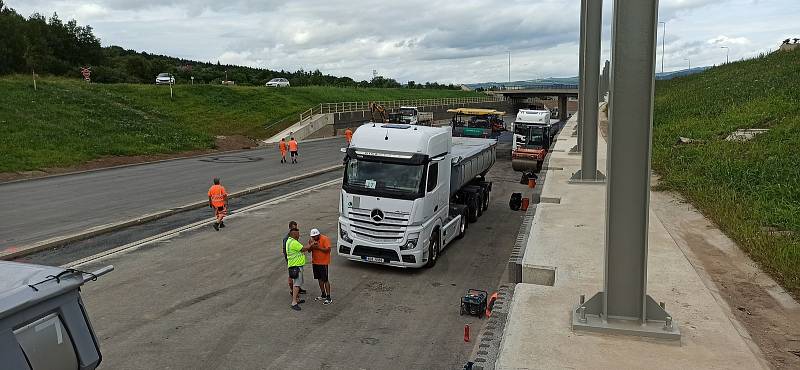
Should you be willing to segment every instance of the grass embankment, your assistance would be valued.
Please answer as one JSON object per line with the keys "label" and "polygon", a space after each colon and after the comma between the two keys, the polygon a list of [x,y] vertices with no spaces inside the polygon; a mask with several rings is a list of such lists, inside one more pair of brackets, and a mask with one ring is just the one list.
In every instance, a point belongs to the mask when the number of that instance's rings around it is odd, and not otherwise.
{"label": "grass embankment", "polygon": [[272,127],[269,131],[264,129],[264,125],[304,111],[318,103],[331,102],[479,96],[475,93],[449,90],[433,90],[317,87],[294,87],[286,89],[268,89],[264,87],[234,87],[214,85],[178,85],[174,87],[175,96],[171,100],[168,86],[128,84],[86,84],[82,81],[59,78],[38,79],[38,91],[34,91],[30,76],[0,76],[0,173],[70,166],[106,156],[150,155],[213,148],[215,135],[242,135],[257,139],[273,134],[284,127]]}
{"label": "grass embankment", "polygon": [[[800,298],[800,51],[774,53],[760,58],[728,64],[710,69],[700,74],[668,81],[659,81],[656,86],[655,123],[653,142],[653,167],[662,177],[661,187],[681,193],[715,222],[770,274],[796,296]],[[733,142],[724,140],[732,131],[745,128],[765,128],[770,130],[746,142]],[[680,145],[675,142],[681,136],[703,141],[698,143]]]}

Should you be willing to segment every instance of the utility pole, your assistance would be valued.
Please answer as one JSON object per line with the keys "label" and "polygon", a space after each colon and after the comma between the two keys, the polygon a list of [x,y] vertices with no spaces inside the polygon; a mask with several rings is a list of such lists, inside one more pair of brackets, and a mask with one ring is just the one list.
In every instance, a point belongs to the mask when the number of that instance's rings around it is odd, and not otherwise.
{"label": "utility pole", "polygon": [[661,72],[663,75],[664,71],[664,65],[665,45],[666,21],[662,22],[660,20],[659,24],[662,24],[663,28],[662,29],[662,43],[661,64]]}

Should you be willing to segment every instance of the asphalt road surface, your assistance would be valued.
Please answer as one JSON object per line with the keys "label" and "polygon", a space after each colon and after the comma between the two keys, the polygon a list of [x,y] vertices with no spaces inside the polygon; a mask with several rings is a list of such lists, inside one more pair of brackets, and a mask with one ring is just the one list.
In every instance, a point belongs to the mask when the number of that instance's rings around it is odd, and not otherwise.
{"label": "asphalt road surface", "polygon": [[38,179],[0,185],[0,192],[7,201],[0,211],[0,251],[9,247],[19,247],[50,238],[80,232],[92,227],[125,220],[203,200],[213,177],[220,177],[229,192],[301,174],[341,163],[342,156],[338,149],[344,146],[344,139],[332,139],[299,144],[300,164],[280,164],[277,146],[228,154],[218,154],[58,177]]}
{"label": "asphalt road surface", "polygon": [[511,192],[526,192],[507,161],[498,161],[488,177],[494,184],[490,208],[477,222],[470,225],[466,237],[449,245],[433,269],[407,270],[348,261],[333,255],[330,271],[333,305],[325,306],[312,299],[320,293],[308,265],[304,274],[308,293],[301,312],[290,310],[286,267],[279,246],[290,219],[298,220],[304,242],[311,228],[318,228],[336,243],[339,185],[331,186],[231,217],[222,231],[216,232],[209,226],[80,268],[89,270],[112,263],[116,271],[84,286],[82,296],[103,350],[103,369],[294,369],[461,369],[475,344],[463,342],[463,326],[470,323],[474,339],[484,321],[459,314],[459,299],[469,287],[493,291],[500,283],[524,213],[511,211],[507,205]]}

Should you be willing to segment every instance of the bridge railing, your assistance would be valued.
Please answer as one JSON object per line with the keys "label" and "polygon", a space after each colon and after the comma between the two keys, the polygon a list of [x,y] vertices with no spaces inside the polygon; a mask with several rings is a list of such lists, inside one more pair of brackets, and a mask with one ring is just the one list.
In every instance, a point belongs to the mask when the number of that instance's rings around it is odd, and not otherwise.
{"label": "bridge railing", "polygon": [[[389,110],[397,109],[403,106],[428,107],[476,103],[498,102],[506,100],[503,96],[487,95],[485,96],[453,98],[406,99],[402,100],[371,101],[378,104]],[[370,101],[354,101],[348,102],[321,103],[299,114],[299,121],[301,122],[306,120],[317,114],[334,113],[342,113],[368,111]]]}
{"label": "bridge railing", "polygon": [[493,86],[488,89],[491,91],[518,90],[550,90],[573,89],[578,89],[578,84],[533,84],[531,85],[503,85]]}

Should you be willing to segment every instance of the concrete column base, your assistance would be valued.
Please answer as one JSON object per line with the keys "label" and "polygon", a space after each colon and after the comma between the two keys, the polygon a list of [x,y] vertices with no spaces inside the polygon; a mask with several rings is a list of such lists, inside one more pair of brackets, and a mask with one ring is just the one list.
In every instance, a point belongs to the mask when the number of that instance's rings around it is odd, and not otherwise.
{"label": "concrete column base", "polygon": [[581,154],[580,146],[576,145],[569,150],[568,154]]}

